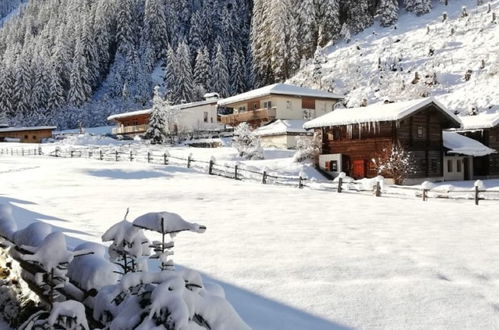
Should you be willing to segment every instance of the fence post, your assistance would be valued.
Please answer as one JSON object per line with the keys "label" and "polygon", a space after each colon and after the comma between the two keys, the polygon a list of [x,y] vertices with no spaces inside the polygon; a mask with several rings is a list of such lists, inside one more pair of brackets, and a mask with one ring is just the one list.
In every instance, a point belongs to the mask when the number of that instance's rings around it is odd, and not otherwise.
{"label": "fence post", "polygon": [[475,191],[474,201],[475,199],[475,205],[479,205],[479,187],[477,186],[474,187]]}
{"label": "fence post", "polygon": [[485,188],[483,181],[479,180],[476,180],[474,184],[474,195],[475,205],[479,205],[479,203],[480,197],[479,196],[480,190],[484,190]]}
{"label": "fence post", "polygon": [[384,180],[384,178],[380,175],[376,177],[375,194],[376,197],[381,197],[382,192],[381,191],[381,182],[385,181]]}
{"label": "fence post", "polygon": [[147,162],[150,163],[151,161],[151,154],[149,150],[147,153]]}
{"label": "fence post", "polygon": [[166,151],[163,155],[163,161],[164,165],[168,165],[168,161],[167,154]]}
{"label": "fence post", "polygon": [[192,154],[189,154],[187,160],[187,168],[190,168],[192,159]]}
{"label": "fence post", "polygon": [[299,179],[299,183],[298,188],[301,189],[303,188],[303,179],[301,175],[300,175]]}
{"label": "fence post", "polygon": [[99,149],[99,158],[102,162],[103,158],[103,153],[101,149]]}
{"label": "fence post", "polygon": [[25,155],[24,148],[22,148],[22,156],[24,156]]}
{"label": "fence post", "polygon": [[210,175],[214,174],[213,173],[213,169],[214,161],[210,159],[208,173]]}
{"label": "fence post", "polygon": [[428,197],[427,193],[433,188],[433,184],[431,182],[427,181],[426,181],[421,184],[422,192],[422,197],[423,201],[425,201],[429,198]]}
{"label": "fence post", "polygon": [[118,162],[119,158],[119,154],[117,150],[115,152],[115,161]]}
{"label": "fence post", "polygon": [[133,152],[131,149],[130,152],[129,159],[131,163],[133,160]]}
{"label": "fence post", "polygon": [[73,158],[74,152],[72,149],[70,152],[70,158]]}
{"label": "fence post", "polygon": [[234,173],[234,179],[237,180],[238,180],[238,164],[235,164]]}
{"label": "fence post", "polygon": [[41,146],[39,146],[38,151],[38,155],[42,156],[40,155],[42,155],[42,150]]}
{"label": "fence post", "polygon": [[423,189],[422,194],[422,200],[425,201],[427,200],[427,194],[428,190],[427,189]]}
{"label": "fence post", "polygon": [[264,170],[262,174],[262,184],[266,184],[267,182],[267,172]]}

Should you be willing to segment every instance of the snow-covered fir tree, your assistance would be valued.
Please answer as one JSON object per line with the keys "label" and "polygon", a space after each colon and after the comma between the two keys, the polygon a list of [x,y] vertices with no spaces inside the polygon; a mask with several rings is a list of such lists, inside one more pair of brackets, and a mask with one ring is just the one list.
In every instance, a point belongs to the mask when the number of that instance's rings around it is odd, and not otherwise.
{"label": "snow-covered fir tree", "polygon": [[217,48],[212,64],[211,87],[213,91],[218,93],[222,97],[226,97],[230,95],[229,90],[229,70],[226,56],[225,55],[221,44],[218,44]]}
{"label": "snow-covered fir tree", "polygon": [[398,1],[396,0],[380,0],[378,11],[381,26],[386,27],[393,25],[397,22],[398,18],[398,12],[399,8]]}
{"label": "snow-covered fir tree", "polygon": [[150,140],[152,144],[162,144],[166,142],[168,137],[167,130],[167,124],[165,116],[164,101],[160,94],[160,89],[158,85],[154,89],[153,106],[149,121],[148,129],[145,134],[145,138]]}
{"label": "snow-covered fir tree", "polygon": [[415,13],[416,15],[420,15],[428,13],[431,11],[431,0],[404,0],[405,8],[409,11]]}
{"label": "snow-covered fir tree", "polygon": [[233,147],[237,149],[239,156],[245,159],[253,159],[251,160],[263,159],[263,149],[261,145],[260,139],[252,132],[251,127],[245,122],[238,125],[234,130]]}

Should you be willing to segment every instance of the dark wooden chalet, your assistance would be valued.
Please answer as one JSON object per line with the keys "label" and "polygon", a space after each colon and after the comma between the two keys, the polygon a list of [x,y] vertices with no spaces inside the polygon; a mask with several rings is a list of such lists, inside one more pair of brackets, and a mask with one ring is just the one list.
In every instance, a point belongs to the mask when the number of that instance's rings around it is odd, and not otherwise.
{"label": "dark wooden chalet", "polygon": [[[499,150],[499,113],[492,113],[488,114],[484,113],[479,115],[471,116],[461,117],[462,124],[462,128],[459,133],[479,141],[483,144],[492,149]],[[478,177],[489,178],[495,178],[499,177],[499,153],[494,153],[483,157],[475,158],[473,161],[475,175]]]}
{"label": "dark wooden chalet", "polygon": [[423,179],[428,178],[443,179],[444,174],[443,163],[444,151],[442,129],[459,128],[461,124],[458,118],[433,98],[397,103],[380,103],[361,108],[339,109],[309,122],[304,125],[305,129],[317,129],[322,135],[322,153],[319,158],[319,166],[332,174],[343,172],[356,179],[375,177],[378,173],[378,169],[373,159],[390,150],[395,143],[412,154],[414,171],[409,175],[409,179]]}

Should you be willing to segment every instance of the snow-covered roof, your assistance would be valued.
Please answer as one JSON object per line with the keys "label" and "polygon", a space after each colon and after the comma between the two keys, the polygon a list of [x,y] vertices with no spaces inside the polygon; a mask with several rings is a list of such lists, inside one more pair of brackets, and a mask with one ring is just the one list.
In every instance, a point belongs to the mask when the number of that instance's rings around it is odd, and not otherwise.
{"label": "snow-covered roof", "polygon": [[490,148],[475,140],[459,134],[455,132],[451,132],[443,131],[443,143],[445,148],[449,149],[448,153],[453,153],[466,155],[478,157],[485,156],[496,152],[496,150]]}
{"label": "snow-covered roof", "polygon": [[329,113],[305,123],[304,128],[309,129],[320,127],[348,125],[373,122],[394,121],[401,120],[414,113],[426,106],[433,103],[448,117],[460,125],[460,121],[458,117],[449,111],[440,103],[433,98],[420,99],[402,102],[392,103],[387,103],[381,102],[366,107],[339,109],[333,111]]}
{"label": "snow-covered roof", "polygon": [[[152,113],[152,109],[143,109],[145,110],[140,110],[112,115],[107,118],[108,121],[112,121],[118,119],[120,119],[142,115],[147,115],[151,113]],[[213,98],[208,100],[200,101],[197,102],[185,103],[171,106],[177,108],[181,110],[189,108],[211,104],[215,104],[217,103],[217,99]]]}
{"label": "snow-covered roof", "polygon": [[466,130],[481,129],[487,128],[491,128],[495,127],[499,125],[499,113],[482,113],[477,115],[471,116],[464,116],[460,117],[462,124],[462,128]]}
{"label": "snow-covered roof", "polygon": [[0,128],[0,133],[7,132],[15,132],[24,131],[43,130],[54,130],[58,127],[52,126],[35,126],[33,127],[14,127]]}
{"label": "snow-covered roof", "polygon": [[343,99],[345,96],[310,88],[287,84],[278,83],[278,84],[269,85],[264,87],[240,94],[224,99],[218,101],[218,104],[222,106],[246,101],[252,99],[264,97],[270,95],[286,95],[308,97],[322,98],[329,99]]}
{"label": "snow-covered roof", "polygon": [[280,120],[280,119],[261,127],[257,128],[254,132],[255,135],[260,136],[280,135],[290,133],[304,133],[308,132],[302,126],[307,122],[304,120]]}

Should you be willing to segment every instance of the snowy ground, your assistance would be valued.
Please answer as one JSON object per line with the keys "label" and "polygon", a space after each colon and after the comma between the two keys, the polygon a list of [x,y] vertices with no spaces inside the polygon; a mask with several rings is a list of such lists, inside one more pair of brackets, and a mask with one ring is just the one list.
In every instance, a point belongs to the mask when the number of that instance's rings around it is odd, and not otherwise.
{"label": "snowy ground", "polygon": [[166,210],[179,213],[188,220],[207,225],[208,229],[204,234],[180,234],[176,241],[176,262],[182,266],[194,268],[221,283],[227,291],[229,299],[244,319],[255,329],[331,329],[338,328],[393,329],[458,328],[463,329],[494,328],[499,322],[499,226],[497,220],[498,202],[484,201],[478,208],[469,202],[431,200],[425,203],[412,199],[376,198],[368,196],[305,190],[235,181],[201,174],[179,167],[163,167],[137,163],[119,163],[74,159],[57,159],[1,157],[0,162],[0,203],[12,203],[21,228],[32,221],[45,221],[63,230],[72,238],[69,243],[74,247],[81,239],[99,242],[100,236],[108,227],[121,219],[127,207],[131,209],[130,219],[150,211]]}

